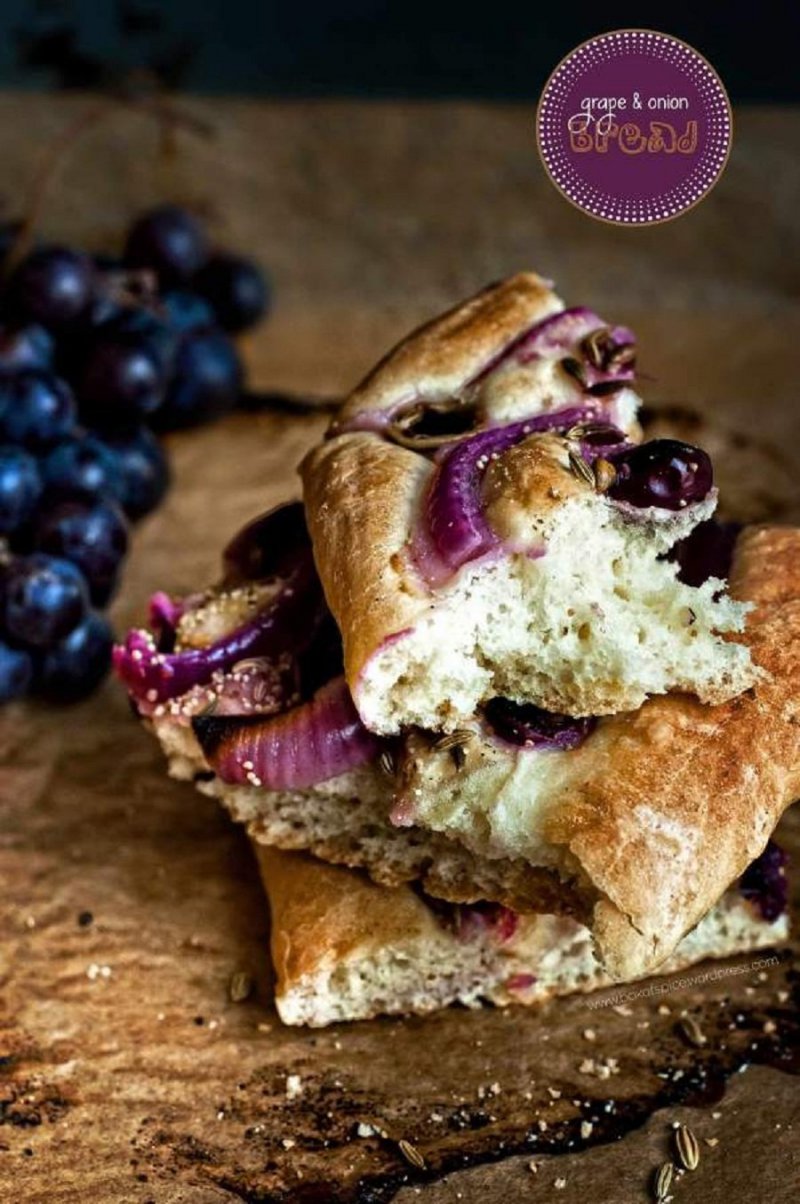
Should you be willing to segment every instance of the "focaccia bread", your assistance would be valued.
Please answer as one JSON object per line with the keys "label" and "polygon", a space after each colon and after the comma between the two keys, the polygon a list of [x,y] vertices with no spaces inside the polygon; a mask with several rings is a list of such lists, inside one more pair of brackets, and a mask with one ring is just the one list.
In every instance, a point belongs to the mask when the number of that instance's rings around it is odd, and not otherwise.
{"label": "focaccia bread", "polygon": [[[276,974],[275,1005],[285,1024],[318,1026],[394,1013],[427,1013],[457,1001],[470,1007],[484,1001],[499,1005],[540,1003],[552,996],[591,991],[611,981],[594,956],[589,931],[574,920],[550,915],[519,916],[504,908],[446,906],[405,886],[392,889],[376,885],[360,873],[256,844],[255,849],[271,912],[271,950]],[[787,915],[766,915],[737,889],[731,889],[688,935],[658,971],[666,974],[700,961],[766,947],[786,939],[788,927]]]}
{"label": "focaccia bread", "polygon": [[522,275],[486,291],[405,340],[348,399],[326,442],[312,451],[302,466],[305,507],[325,597],[343,636],[346,679],[361,719],[370,730],[387,735],[411,725],[450,732],[483,703],[498,695],[576,716],[633,710],[649,696],[681,689],[712,703],[736,696],[756,679],[746,646],[724,637],[743,631],[746,610],[728,598],[719,582],[698,589],[680,581],[665,552],[713,513],[717,499],[710,462],[702,450],[667,439],[636,447],[638,399],[632,390],[633,335],[584,310],[562,310],[548,293],[544,322],[533,321],[544,288],[538,277]]}
{"label": "focaccia bread", "polygon": [[[379,742],[346,771],[322,775],[317,782],[265,783],[255,775],[266,771],[246,753],[254,732],[273,733],[269,716],[220,718],[198,716],[195,693],[150,709],[149,719],[166,752],[173,776],[196,780],[200,789],[220,799],[257,841],[287,849],[306,849],[327,860],[366,868],[375,879],[390,886],[417,879],[430,894],[461,903],[490,898],[521,911],[564,912],[591,927],[608,974],[624,979],[655,968],[763,848],[783,809],[796,797],[800,762],[800,728],[795,724],[797,670],[800,657],[800,532],[790,529],[747,530],[738,540],[733,573],[733,592],[756,605],[748,635],[757,662],[769,670],[748,695],[711,709],[683,696],[648,701],[637,713],[591,722],[561,720],[520,748],[486,730],[485,718],[444,739],[417,732],[407,738],[400,786],[389,776],[400,751],[394,742]],[[233,591],[189,616],[195,643],[210,614],[222,613]],[[234,672],[202,692],[200,703],[227,698],[241,683]],[[487,716],[503,730],[492,710]]]}

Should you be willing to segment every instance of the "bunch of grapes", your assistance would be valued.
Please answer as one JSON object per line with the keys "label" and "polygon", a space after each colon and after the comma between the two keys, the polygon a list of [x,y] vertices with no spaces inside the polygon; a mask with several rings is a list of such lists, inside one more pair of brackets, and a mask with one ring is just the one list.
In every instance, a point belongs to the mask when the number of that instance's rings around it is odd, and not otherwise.
{"label": "bunch of grapes", "polygon": [[121,258],[98,257],[64,246],[38,245],[14,265],[12,226],[0,240],[0,256],[8,260],[0,295],[0,703],[32,692],[51,701],[72,701],[84,697],[104,678],[110,663],[112,631],[103,612],[118,589],[129,540],[129,525],[157,507],[169,485],[169,463],[154,431],[170,430],[212,420],[235,407],[242,388],[242,366],[231,336],[251,326],[266,310],[269,296],[263,274],[249,260],[212,250],[203,227],[188,211],[166,204],[141,216],[130,228]]}

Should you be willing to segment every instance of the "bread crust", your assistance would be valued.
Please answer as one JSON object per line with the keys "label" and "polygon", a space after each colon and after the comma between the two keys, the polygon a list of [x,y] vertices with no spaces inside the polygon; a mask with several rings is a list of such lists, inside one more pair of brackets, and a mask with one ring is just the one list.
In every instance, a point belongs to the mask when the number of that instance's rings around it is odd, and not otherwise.
{"label": "bread crust", "polygon": [[413,627],[432,604],[427,589],[408,564],[407,542],[418,515],[422,497],[433,473],[433,466],[424,457],[365,432],[342,435],[316,447],[301,465],[307,518],[316,562],[330,608],[342,633],[346,678],[352,694],[357,698],[360,675],[372,655],[389,639]]}
{"label": "bread crust", "polygon": [[485,288],[475,296],[413,331],[388,353],[352,392],[332,425],[332,432],[347,430],[356,422],[380,421],[401,406],[421,398],[433,402],[455,396],[528,328],[565,307],[547,282],[534,272],[522,272]]}
{"label": "bread crust", "polygon": [[[498,928],[469,921],[469,912],[449,911],[407,886],[392,888],[376,885],[364,874],[256,844],[255,851],[271,911],[271,951],[276,977],[276,1003],[284,1022],[323,1025],[336,1020],[368,1018],[383,1013],[432,1011],[460,998],[469,1004],[483,998],[498,1003],[538,1003],[552,995],[592,990],[610,984],[608,975],[591,955],[587,931],[575,921],[544,914],[501,918]],[[675,952],[661,972],[672,972],[707,957],[719,957],[772,944],[786,937],[786,917],[771,923],[761,919],[733,889],[699,928]]]}
{"label": "bread crust", "polygon": [[[537,842],[558,847],[573,860],[596,895],[592,927],[605,968],[618,980],[642,975],[657,967],[763,848],[783,811],[800,791],[800,530],[759,527],[745,530],[738,540],[731,579],[732,594],[755,604],[746,635],[756,663],[767,672],[746,694],[716,706],[704,706],[691,697],[675,695],[651,699],[637,712],[605,718],[582,746],[567,755],[568,764],[543,803],[537,819]],[[524,751],[488,739],[469,753],[458,783],[463,808],[480,813],[480,798],[492,797],[488,818],[524,799]],[[410,770],[409,784],[434,801],[450,770],[433,768],[437,758],[422,756]],[[443,826],[451,838],[460,834],[477,855],[484,851],[467,828]],[[491,838],[494,854],[511,854],[494,828]],[[428,823],[424,809],[414,822]]]}

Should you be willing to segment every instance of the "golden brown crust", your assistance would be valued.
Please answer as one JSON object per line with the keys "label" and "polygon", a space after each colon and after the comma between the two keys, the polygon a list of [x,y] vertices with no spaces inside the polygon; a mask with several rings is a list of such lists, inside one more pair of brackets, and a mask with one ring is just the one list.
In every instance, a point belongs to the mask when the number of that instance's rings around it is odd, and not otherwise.
{"label": "golden brown crust", "polygon": [[431,604],[426,591],[407,564],[406,544],[433,468],[424,457],[365,432],[339,436],[315,448],[301,464],[306,510],[315,558],[328,603],[343,635],[346,675],[351,691],[356,692],[359,677],[367,661],[389,636],[413,627]]}
{"label": "golden brown crust", "polygon": [[271,916],[271,952],[279,983],[291,983],[316,972],[327,963],[334,965],[365,946],[374,946],[379,932],[381,944],[412,942],[438,932],[434,914],[411,889],[390,890],[371,881],[367,876],[324,863],[300,854],[289,854],[255,843],[261,874],[269,889]]}
{"label": "golden brown crust", "polygon": [[333,429],[343,429],[356,418],[394,410],[399,405],[423,397],[430,402],[455,396],[489,363],[529,327],[563,308],[563,304],[543,279],[533,272],[524,272],[487,287],[472,298],[415,330],[388,353],[350,395],[333,425]]}
{"label": "golden brown crust", "polygon": [[616,977],[641,973],[658,964],[761,851],[783,812],[800,789],[800,533],[793,529],[754,529],[744,532],[737,544],[731,592],[757,604],[747,626],[754,659],[768,674],[744,695],[716,707],[705,707],[689,697],[651,699],[635,716],[617,716],[602,725],[601,742],[592,757],[606,772],[588,774],[570,806],[548,824],[548,838],[565,842],[605,899],[595,912],[594,931],[608,967]]}
{"label": "golden brown crust", "polygon": [[[541,805],[539,834],[544,844],[561,846],[597,894],[593,930],[607,970],[618,979],[639,976],[657,966],[762,850],[783,811],[800,791],[800,530],[784,528],[747,529],[738,540],[732,576],[733,595],[756,604],[746,632],[754,659],[767,672],[754,688],[724,704],[706,707],[690,697],[673,695],[649,700],[638,712],[605,718],[591,737],[572,754]],[[523,762],[528,753],[492,743],[470,752],[458,786],[464,799],[473,800],[475,810],[490,791],[495,809],[526,805]],[[417,763],[415,783],[433,799],[439,783],[424,758]]]}
{"label": "golden brown crust", "polygon": [[587,486],[570,471],[567,445],[564,439],[554,435],[537,435],[523,441],[489,463],[483,480],[482,493],[487,523],[511,547],[522,547],[531,542],[531,516],[545,520],[566,500],[584,493]]}

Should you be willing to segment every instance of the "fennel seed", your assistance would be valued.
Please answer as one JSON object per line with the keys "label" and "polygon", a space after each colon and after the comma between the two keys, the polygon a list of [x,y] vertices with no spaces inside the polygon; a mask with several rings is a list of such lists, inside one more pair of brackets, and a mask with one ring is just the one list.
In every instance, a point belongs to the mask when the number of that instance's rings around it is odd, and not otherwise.
{"label": "fennel seed", "polygon": [[694,1047],[699,1048],[707,1043],[707,1039],[700,1026],[694,1018],[687,1016],[681,1020],[678,1026],[680,1034],[688,1044]]}
{"label": "fennel seed", "polygon": [[379,758],[379,766],[384,775],[390,778],[395,777],[397,770],[397,766],[395,757],[393,753],[390,749],[386,748],[381,751]]}
{"label": "fennel seed", "polygon": [[700,1154],[698,1141],[691,1129],[685,1125],[681,1125],[676,1132],[675,1141],[678,1156],[683,1167],[689,1171],[694,1171],[699,1165]]}
{"label": "fennel seed", "polygon": [[661,1165],[656,1173],[654,1181],[654,1196],[658,1204],[662,1204],[668,1197],[673,1178],[674,1170],[673,1163],[668,1161]]}
{"label": "fennel seed", "polygon": [[438,752],[447,751],[457,747],[461,747],[473,739],[473,732],[469,729],[458,729],[440,737],[434,742],[433,747],[434,751]]}
{"label": "fennel seed", "polygon": [[573,475],[594,490],[596,484],[594,468],[577,452],[570,447],[568,454],[569,468]]}
{"label": "fennel seed", "polygon": [[422,1154],[414,1144],[402,1138],[398,1143],[398,1148],[403,1157],[413,1166],[419,1170],[426,1170],[426,1162]]}
{"label": "fennel seed", "polygon": [[237,971],[231,977],[229,984],[229,997],[232,1003],[244,1002],[252,992],[254,984],[251,975],[244,971]]}

